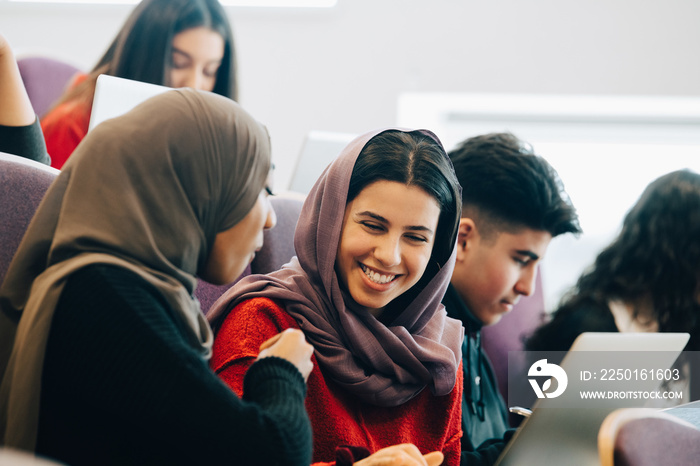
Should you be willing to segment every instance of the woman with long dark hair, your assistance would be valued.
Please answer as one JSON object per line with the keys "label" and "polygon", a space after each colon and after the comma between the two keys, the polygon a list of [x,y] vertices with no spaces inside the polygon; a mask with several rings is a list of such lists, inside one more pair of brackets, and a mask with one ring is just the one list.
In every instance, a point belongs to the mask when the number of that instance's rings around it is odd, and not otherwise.
{"label": "woman with long dark hair", "polygon": [[565,296],[549,322],[537,329],[527,343],[528,349],[536,351],[566,351],[581,332],[627,332],[638,331],[671,332],[688,332],[691,336],[687,349],[695,351],[700,350],[700,175],[689,170],[679,170],[664,175],[650,183],[636,203],[626,215],[620,232],[616,239],[599,254],[591,268],[582,275],[573,289]]}
{"label": "woman with long dark hair", "polygon": [[218,0],[143,0],[132,12],[107,50],[89,74],[77,76],[72,85],[49,112],[43,116],[41,123],[53,167],[61,168],[75,148],[87,133],[97,77],[102,74],[171,87],[188,87],[209,91],[237,100],[238,96],[235,50],[232,30],[225,11]]}

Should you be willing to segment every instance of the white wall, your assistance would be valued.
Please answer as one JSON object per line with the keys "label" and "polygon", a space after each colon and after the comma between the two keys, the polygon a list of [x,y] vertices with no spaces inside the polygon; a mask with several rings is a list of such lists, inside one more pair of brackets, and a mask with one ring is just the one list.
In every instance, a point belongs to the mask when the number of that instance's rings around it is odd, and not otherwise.
{"label": "white wall", "polygon": [[[238,46],[241,86],[241,103],[271,130],[278,186],[285,186],[305,134],[312,129],[355,133],[396,123],[397,94],[406,91],[674,95],[700,96],[700,2],[693,0],[340,0],[333,10],[228,8]],[[119,28],[133,6],[37,5],[15,4],[0,0],[0,29],[18,52],[42,51],[71,61],[86,69],[92,66]]]}

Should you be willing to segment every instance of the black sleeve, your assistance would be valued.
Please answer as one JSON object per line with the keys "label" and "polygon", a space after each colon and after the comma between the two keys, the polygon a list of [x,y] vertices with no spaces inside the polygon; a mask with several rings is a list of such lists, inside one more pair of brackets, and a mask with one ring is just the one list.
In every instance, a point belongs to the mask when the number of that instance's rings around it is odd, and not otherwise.
{"label": "black sleeve", "polygon": [[98,265],[84,268],[71,276],[64,289],[52,321],[43,374],[38,446],[38,452],[75,466],[83,464],[123,464],[214,465],[225,464],[308,465],[311,461],[311,428],[304,406],[306,387],[302,376],[292,363],[279,358],[267,358],[253,364],[244,380],[247,399],[242,401],[214,374],[195,349],[189,347],[167,305],[158,291],[132,272],[113,266]]}
{"label": "black sleeve", "polygon": [[461,455],[460,466],[489,466],[494,464],[517,429],[508,429],[502,438],[498,438],[486,440],[474,451],[463,451]]}
{"label": "black sleeve", "polygon": [[38,117],[32,125],[16,127],[0,125],[0,151],[30,159],[50,166],[51,161],[48,153]]}

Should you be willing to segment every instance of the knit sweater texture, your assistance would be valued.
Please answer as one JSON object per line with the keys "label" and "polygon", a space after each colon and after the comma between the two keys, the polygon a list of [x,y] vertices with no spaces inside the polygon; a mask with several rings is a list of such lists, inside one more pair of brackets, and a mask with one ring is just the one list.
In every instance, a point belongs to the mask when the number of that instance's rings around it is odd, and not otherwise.
{"label": "knit sweater texture", "polygon": [[[335,461],[338,446],[348,445],[366,448],[370,453],[395,444],[414,443],[424,454],[433,451],[441,451],[445,454],[444,466],[457,466],[460,460],[461,410],[462,383],[460,377],[450,395],[433,396],[427,388],[414,398],[397,407],[380,407],[363,402],[351,393],[342,388],[320,370],[314,358],[314,367],[307,381],[308,392],[306,407],[313,429],[313,462],[326,465]],[[229,314],[218,331],[215,341],[211,367],[235,392],[245,397],[247,388],[243,385],[244,375],[257,356],[261,342],[288,328],[300,328],[296,321],[285,311],[281,304],[266,298],[255,298],[238,304]]]}
{"label": "knit sweater texture", "polygon": [[182,326],[157,290],[132,272],[116,266],[98,264],[85,267],[69,277],[55,311],[48,342],[42,381],[41,404],[37,449],[39,453],[72,465],[224,465],[308,465],[311,458],[311,429],[304,409],[305,383],[299,371],[288,361],[278,358],[266,358],[251,365],[242,381],[246,395],[241,399],[231,392],[213,373],[195,349],[187,344]]}

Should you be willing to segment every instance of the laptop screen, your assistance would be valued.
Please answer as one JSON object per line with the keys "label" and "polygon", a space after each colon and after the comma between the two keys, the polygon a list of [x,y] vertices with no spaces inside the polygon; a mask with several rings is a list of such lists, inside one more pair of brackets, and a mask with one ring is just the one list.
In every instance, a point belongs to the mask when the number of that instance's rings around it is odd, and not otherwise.
{"label": "laptop screen", "polygon": [[304,142],[293,173],[288,190],[304,194],[308,194],[314,184],[329,164],[336,158],[349,142],[353,140],[356,136],[355,134],[318,131],[310,131]]}
{"label": "laptop screen", "polygon": [[171,89],[170,87],[162,86],[106,75],[103,74],[98,77],[96,85],[88,132],[105,120],[119,116],[127,112],[137,105],[151,97]]}
{"label": "laptop screen", "polygon": [[[526,371],[515,371],[516,380],[509,381],[509,403],[513,405],[510,389],[519,385],[521,393],[530,390],[538,395],[532,415],[525,420],[498,459],[497,465],[546,464],[598,464],[597,437],[599,429],[606,416],[617,408],[643,406],[649,402],[644,395],[656,395],[665,389],[657,388],[668,373],[669,381],[678,369],[671,369],[689,339],[688,333],[582,333],[562,359],[552,354],[551,360],[544,359],[543,352],[534,352],[525,359],[537,359],[525,364]],[[511,363],[512,352],[509,356],[509,371]]]}

